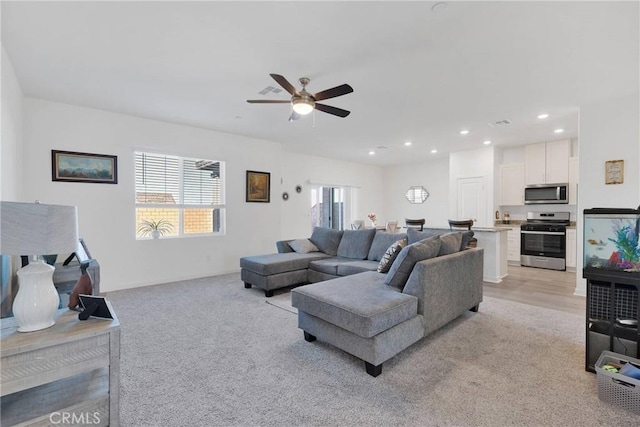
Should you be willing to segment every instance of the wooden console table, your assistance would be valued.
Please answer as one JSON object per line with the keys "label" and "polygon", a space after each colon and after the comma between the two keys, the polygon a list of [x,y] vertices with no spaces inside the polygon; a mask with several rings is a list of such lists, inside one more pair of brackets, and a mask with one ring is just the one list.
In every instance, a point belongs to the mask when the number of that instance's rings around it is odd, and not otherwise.
{"label": "wooden console table", "polygon": [[91,318],[85,321],[78,320],[78,313],[65,308],[57,311],[55,326],[39,331],[26,333],[18,333],[15,318],[1,319],[1,381],[0,386],[1,404],[1,426],[65,424],[103,426],[119,426],[120,328],[118,320]]}

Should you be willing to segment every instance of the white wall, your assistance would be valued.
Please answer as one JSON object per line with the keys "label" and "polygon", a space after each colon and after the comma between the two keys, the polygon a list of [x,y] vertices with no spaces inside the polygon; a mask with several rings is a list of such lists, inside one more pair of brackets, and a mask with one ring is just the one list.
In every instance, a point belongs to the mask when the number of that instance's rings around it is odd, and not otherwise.
{"label": "white wall", "polygon": [[[353,195],[353,211],[347,214],[345,228],[349,228],[348,224],[355,219],[366,219],[367,212],[375,212],[381,222],[388,216],[385,191],[381,191],[383,184],[383,175],[381,167],[310,156],[286,151],[281,154],[281,180],[280,191],[275,194],[275,198],[281,202],[281,235],[283,239],[309,237],[312,229],[311,220],[310,186],[319,184],[348,187]],[[286,192],[290,195],[287,201],[282,201],[282,192]],[[296,193],[295,188],[299,184],[303,189],[301,193]]]}
{"label": "white wall", "polygon": [[21,201],[21,169],[23,155],[22,132],[22,105],[23,95],[11,62],[8,57],[3,46],[1,60],[1,105],[0,103],[2,122],[0,152],[0,200],[9,201]]}
{"label": "white wall", "polygon": [[[586,294],[586,284],[580,273],[583,266],[583,222],[582,213],[584,209],[597,207],[637,208],[640,204],[640,93],[636,91],[634,95],[605,101],[595,104],[582,106],[580,112],[580,126],[578,206],[577,214],[578,220],[577,234],[578,246],[577,284],[576,293],[582,295]],[[624,160],[624,184],[606,185],[604,173],[606,160]]]}
{"label": "white wall", "polygon": [[[385,208],[386,220],[399,220],[399,225],[404,226],[404,218],[426,218],[426,226],[435,228],[448,227],[449,211],[449,158],[441,158],[419,163],[402,165],[389,166],[384,169],[384,183],[382,187],[385,197]],[[405,195],[411,186],[424,186],[430,194],[429,198],[422,204],[410,204]]]}
{"label": "white wall", "polygon": [[[280,236],[279,185],[272,185],[271,196],[272,203],[245,203],[245,170],[271,171],[272,183],[279,173],[281,149],[280,144],[233,135],[52,102],[24,98],[24,150],[29,156],[25,164],[24,200],[31,201],[37,199],[45,203],[78,205],[80,234],[85,239],[92,254],[101,263],[101,290],[106,291],[239,271],[239,257],[275,251],[274,243]],[[226,161],[226,219],[227,231],[226,236],[136,241],[135,235],[133,149],[139,149]],[[118,185],[56,182],[51,181],[51,149],[118,155]]]}

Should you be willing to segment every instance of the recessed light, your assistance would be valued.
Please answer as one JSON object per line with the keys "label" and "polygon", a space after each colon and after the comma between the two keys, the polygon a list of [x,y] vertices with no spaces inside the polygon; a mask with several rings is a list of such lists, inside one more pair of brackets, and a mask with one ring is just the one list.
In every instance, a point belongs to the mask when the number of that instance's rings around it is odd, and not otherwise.
{"label": "recessed light", "polygon": [[564,132],[564,129],[556,129],[555,128],[554,133],[560,133]]}
{"label": "recessed light", "polygon": [[486,140],[482,143],[485,145],[489,145],[493,142],[490,140]]}
{"label": "recessed light", "polygon": [[403,144],[406,146],[411,146],[412,144],[412,142],[411,141],[407,141]]}
{"label": "recessed light", "polygon": [[459,134],[465,135],[469,134],[469,130],[463,130],[459,132],[461,133]]}
{"label": "recessed light", "polygon": [[433,154],[437,153],[438,151],[436,149],[432,149],[431,152]]}
{"label": "recessed light", "polygon": [[375,153],[375,151],[369,151],[369,155],[374,155]]}
{"label": "recessed light", "polygon": [[539,115],[536,117],[539,119],[545,119],[549,117],[549,114],[544,113]]}

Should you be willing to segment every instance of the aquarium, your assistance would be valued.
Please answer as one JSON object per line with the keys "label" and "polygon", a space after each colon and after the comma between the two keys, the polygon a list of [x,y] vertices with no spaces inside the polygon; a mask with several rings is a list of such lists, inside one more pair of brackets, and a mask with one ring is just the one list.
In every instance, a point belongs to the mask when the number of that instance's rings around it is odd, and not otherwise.
{"label": "aquarium", "polygon": [[640,245],[639,241],[640,227],[640,210],[626,209],[595,208],[584,210],[584,240],[583,244],[584,262],[584,270],[594,270],[594,269],[634,273],[640,273]]}

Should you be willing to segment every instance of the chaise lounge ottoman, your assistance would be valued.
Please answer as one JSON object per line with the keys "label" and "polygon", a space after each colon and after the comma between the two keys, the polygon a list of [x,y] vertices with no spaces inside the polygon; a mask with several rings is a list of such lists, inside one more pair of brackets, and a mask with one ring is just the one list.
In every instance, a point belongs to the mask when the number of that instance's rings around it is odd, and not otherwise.
{"label": "chaise lounge ottoman", "polygon": [[418,298],[404,293],[385,284],[386,275],[375,272],[367,272],[298,288],[292,290],[292,305],[298,309],[298,325],[304,332],[305,341],[313,342],[318,335],[325,341],[354,355],[364,361],[367,373],[377,377],[381,372],[383,363],[424,336],[422,316],[418,314]]}
{"label": "chaise lounge ottoman", "polygon": [[241,279],[244,283],[246,289],[255,286],[265,291],[265,296],[269,297],[273,296],[273,290],[299,284],[307,283],[307,270],[311,261],[320,259],[329,258],[330,256],[321,252],[300,253],[294,252],[281,253],[243,257],[240,259],[241,275]]}

